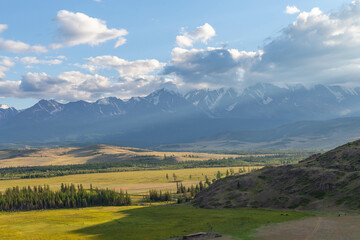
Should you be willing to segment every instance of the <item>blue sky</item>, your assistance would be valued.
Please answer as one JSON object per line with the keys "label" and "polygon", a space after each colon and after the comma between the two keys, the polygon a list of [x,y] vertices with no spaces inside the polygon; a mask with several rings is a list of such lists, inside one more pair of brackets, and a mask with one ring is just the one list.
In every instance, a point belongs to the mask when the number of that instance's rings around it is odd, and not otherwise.
{"label": "blue sky", "polygon": [[[43,98],[53,98],[59,101],[73,101],[81,99],[91,101],[108,96],[116,96],[122,98],[139,95],[145,95],[161,87],[176,88],[183,92],[194,88],[243,87],[256,82],[270,82],[280,84],[315,84],[320,83],[354,85],[358,66],[356,53],[350,47],[359,49],[355,39],[358,35],[360,2],[327,0],[317,1],[241,1],[237,0],[221,1],[210,0],[160,1],[130,1],[108,0],[48,1],[13,0],[0,2],[0,103],[20,108],[28,107]],[[343,66],[347,71],[339,71],[335,66]],[[333,62],[325,65],[323,59],[333,60]],[[324,73],[334,71],[330,76]]]}

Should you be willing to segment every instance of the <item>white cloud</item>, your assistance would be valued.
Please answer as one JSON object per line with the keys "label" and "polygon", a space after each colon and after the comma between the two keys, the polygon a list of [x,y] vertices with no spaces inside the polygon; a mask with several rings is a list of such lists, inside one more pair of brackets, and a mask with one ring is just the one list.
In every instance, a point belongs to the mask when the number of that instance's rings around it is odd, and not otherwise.
{"label": "white cloud", "polygon": [[192,47],[194,43],[195,42],[200,40],[201,42],[205,43],[217,34],[211,25],[207,23],[203,25],[198,27],[192,32],[186,32],[182,35],[177,36],[176,39],[176,43],[181,47]]}
{"label": "white cloud", "polygon": [[123,98],[128,98],[134,96],[146,95],[148,93],[163,87],[173,88],[174,86],[171,79],[169,79],[152,75],[145,75],[132,78],[130,82],[127,77],[122,77],[114,81],[113,81],[106,77],[96,74],[85,74],[78,71],[72,71],[68,72],[64,72],[56,76],[51,76],[45,73],[34,73],[30,72],[21,77],[21,81],[0,81],[0,97],[33,98],[39,99],[48,98],[53,98],[62,101],[71,101],[82,100],[93,101],[103,97],[112,96]]}
{"label": "white cloud", "polygon": [[0,56],[0,79],[2,79],[6,77],[5,72],[10,70],[10,67],[14,66],[15,63],[11,60],[12,59],[6,56]]}
{"label": "white cloud", "polygon": [[20,59],[21,62],[26,65],[40,64],[55,65],[61,64],[63,61],[62,55],[61,58],[57,58],[48,60],[41,60],[36,57],[24,57]]}
{"label": "white cloud", "polygon": [[113,90],[108,78],[102,76],[96,75],[85,74],[75,71],[65,72],[55,77],[47,75],[46,73],[28,73],[22,77],[17,89],[13,90],[13,93],[19,97],[25,98],[30,97],[39,99],[44,98],[53,98],[64,101],[85,100],[94,100],[101,96],[107,92],[112,92]]}
{"label": "white cloud", "polygon": [[37,53],[43,53],[47,52],[47,51],[46,47],[38,45],[36,46],[32,46],[23,42],[20,41],[6,40],[2,38],[0,38],[0,50],[6,51],[14,53],[32,53],[30,52]]}
{"label": "white cloud", "polygon": [[173,74],[183,83],[212,88],[227,86],[234,86],[234,84],[240,84],[243,80],[243,72],[255,61],[261,58],[262,52],[251,52],[239,51],[236,49],[214,48],[209,47],[205,49],[192,49],[190,50],[182,48],[174,48],[172,52],[172,58],[168,65],[165,67],[164,74]]}
{"label": "white cloud", "polygon": [[8,27],[6,24],[0,24],[0,33],[6,30]]}
{"label": "white cloud", "polygon": [[83,44],[88,44],[91,46],[95,46],[110,40],[117,39],[115,44],[115,48],[125,44],[126,40],[124,37],[129,33],[124,29],[114,29],[116,28],[109,29],[107,26],[105,21],[95,18],[89,16],[83,13],[78,12],[76,13],[64,10],[58,12],[55,21],[59,23],[58,31],[57,29],[59,42],[55,43],[50,46],[53,48],[57,48],[67,46],[73,46]]}
{"label": "white cloud", "polygon": [[282,84],[294,84],[299,83],[307,85],[322,84],[344,84],[350,82],[357,82],[360,86],[360,0],[357,0],[335,12],[329,13],[322,12],[319,8],[315,8],[308,12],[301,12],[294,21],[282,30],[279,35],[266,43],[261,50],[254,52],[246,52],[235,49],[217,48],[195,49],[174,48],[172,52],[172,60],[165,66],[164,74],[174,75],[176,80],[191,85],[210,87],[224,86],[241,88],[245,85],[253,84],[257,82],[268,82]]}
{"label": "white cloud", "polygon": [[[43,53],[47,52],[47,48],[43,46],[37,45],[32,46],[26,43],[19,41],[8,40],[1,38],[0,39],[0,50],[6,51],[14,53],[32,53],[30,52],[37,53]],[[0,24],[0,33],[1,33],[7,29],[9,27],[5,24]]]}
{"label": "white cloud", "polygon": [[3,65],[9,67],[13,66],[15,64],[11,59],[10,57],[4,56],[0,56],[1,59],[0,64],[1,65]]}
{"label": "white cloud", "polygon": [[2,65],[0,65],[0,79],[6,78],[4,77],[7,75],[4,73],[10,69]]}
{"label": "white cloud", "polygon": [[281,35],[274,39],[264,46],[262,60],[253,65],[251,71],[246,72],[246,78],[250,81],[266,81],[288,83],[293,83],[316,84],[320,83],[331,84],[342,84],[348,81],[360,81],[360,43],[360,1],[355,1],[337,11],[328,14],[323,12],[317,7],[308,12],[301,12],[295,21],[287,27],[283,29]]}
{"label": "white cloud", "polygon": [[114,69],[119,72],[120,76],[125,77],[123,76],[135,77],[137,76],[151,73],[158,69],[163,67],[165,65],[154,59],[144,60],[128,61],[120,58],[116,56],[111,56],[108,55],[104,56],[91,57],[87,59],[88,63],[82,66],[88,69],[92,72],[96,71],[96,69],[104,69],[102,68]]}
{"label": "white cloud", "polygon": [[292,15],[293,14],[299,13],[301,11],[295,6],[289,6],[289,4],[286,8],[285,13],[288,14]]}
{"label": "white cloud", "polygon": [[20,97],[18,94],[19,84],[20,86],[20,81],[0,81],[0,97]]}

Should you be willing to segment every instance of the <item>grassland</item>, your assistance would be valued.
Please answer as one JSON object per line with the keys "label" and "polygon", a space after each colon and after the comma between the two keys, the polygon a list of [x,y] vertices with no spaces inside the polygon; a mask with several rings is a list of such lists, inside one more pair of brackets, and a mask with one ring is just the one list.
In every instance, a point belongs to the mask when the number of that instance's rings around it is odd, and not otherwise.
{"label": "grassland", "polygon": [[256,153],[246,152],[238,152],[226,154],[220,153],[206,153],[184,152],[161,152],[144,149],[111,146],[107,145],[96,145],[91,147],[75,148],[66,147],[64,148],[40,149],[4,150],[0,151],[0,168],[11,167],[61,165],[66,165],[92,163],[107,162],[113,162],[143,159],[146,158],[158,160],[162,160],[170,158],[178,162],[195,161],[220,160],[227,159],[238,159],[259,158],[268,159],[272,158],[279,159],[291,159],[305,156],[303,154],[292,152],[285,152],[281,153],[271,152],[262,152]]}
{"label": "grassland", "polygon": [[[89,188],[90,184],[101,189],[108,188],[112,190],[117,190],[122,189],[127,191],[132,194],[142,194],[146,192],[150,189],[155,189],[175,191],[176,189],[176,184],[171,181],[174,181],[173,174],[176,174],[176,180],[181,180],[185,186],[196,184],[201,180],[205,180],[206,175],[210,180],[216,177],[218,171],[225,175],[227,170],[230,171],[230,168],[194,168],[192,169],[166,170],[142,171],[119,172],[84,174],[61,176],[62,177],[44,178],[24,179],[6,180],[0,181],[0,191],[4,191],[7,188],[17,186],[21,187],[30,185],[32,186],[48,184],[51,189],[59,189],[61,184],[61,183],[72,184],[82,184],[85,188]],[[260,167],[237,167],[231,168],[236,172],[245,169],[247,172]],[[166,174],[168,174],[169,179],[166,178]]]}
{"label": "grassland", "polygon": [[259,209],[228,209],[218,210],[200,209],[194,208],[188,205],[162,205],[164,206],[141,207],[137,206],[127,207],[103,207],[80,209],[54,210],[8,213],[0,213],[0,233],[1,239],[127,239],[131,240],[146,239],[167,239],[171,237],[178,236],[201,231],[214,231],[226,235],[244,239],[251,239],[250,235],[254,233],[257,228],[264,225],[299,219],[313,215],[312,213],[304,212],[263,210]]}
{"label": "grassland", "polygon": [[[75,148],[33,149],[0,151],[0,168],[1,172],[0,191],[17,186],[22,187],[26,186],[49,185],[51,189],[59,189],[61,184],[82,184],[86,190],[90,185],[94,188],[117,190],[123,189],[128,191],[137,205],[143,194],[147,194],[150,189],[176,191],[176,184],[173,180],[180,180],[184,186],[196,185],[200,180],[205,181],[206,176],[211,180],[216,178],[219,172],[224,176],[229,172],[241,173],[248,172],[266,165],[296,162],[302,158],[303,154],[293,153],[226,153],[160,152],[143,149],[114,147],[105,145],[99,145],[91,147]],[[190,233],[202,231],[213,231],[226,235],[249,240],[256,228],[268,224],[298,219],[312,215],[311,213],[289,211],[287,216],[280,211],[253,209],[226,209],[218,210],[200,209],[187,205],[177,205],[172,204],[155,206],[103,207],[76,209],[69,209],[20,212],[0,212],[0,239],[167,239],[174,236],[180,236]],[[28,168],[8,168],[4,167],[35,166]]]}
{"label": "grassland", "polygon": [[137,159],[143,157],[150,157],[155,159],[162,160],[167,157],[171,157],[177,161],[203,161],[211,159],[215,160],[233,158],[258,157],[274,156],[276,154],[219,154],[205,153],[183,152],[160,152],[143,149],[111,146],[107,145],[98,145],[94,146],[81,148],[54,148],[14,150],[0,151],[0,168],[8,167],[31,166],[63,165],[80,164],[99,162],[107,162]]}

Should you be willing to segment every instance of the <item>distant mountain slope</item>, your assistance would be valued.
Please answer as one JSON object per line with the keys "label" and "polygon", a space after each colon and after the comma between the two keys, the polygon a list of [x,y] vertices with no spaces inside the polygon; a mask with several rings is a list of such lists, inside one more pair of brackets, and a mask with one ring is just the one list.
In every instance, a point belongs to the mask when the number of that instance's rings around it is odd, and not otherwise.
{"label": "distant mountain slope", "polygon": [[11,119],[16,115],[18,114],[18,110],[16,110],[16,109],[3,104],[0,105],[0,125],[1,123],[1,122],[5,122]]}
{"label": "distant mountain slope", "polygon": [[302,161],[298,164],[278,167],[268,167],[245,175],[228,177],[217,181],[207,189],[199,193],[193,201],[201,207],[210,208],[255,207],[276,208],[315,209],[321,210],[338,209],[359,209],[360,205],[359,201],[360,197],[360,141],[355,141],[342,146],[323,154],[314,155]]}
{"label": "distant mountain slope", "polygon": [[[183,95],[167,89],[160,89],[144,97],[133,97],[126,101],[114,97],[104,98],[94,102],[77,101],[64,104],[53,100],[42,100],[30,108],[19,111],[1,104],[0,113],[0,144],[11,143],[23,143],[27,144],[40,143],[78,142],[103,143],[134,146],[139,147],[151,147],[167,144],[177,144],[199,142],[213,142],[212,147],[219,141],[223,145],[232,142],[227,146],[234,147],[239,143],[245,144],[246,148],[258,147],[271,148],[296,148],[302,145],[292,144],[300,141],[307,142],[310,138],[314,140],[321,138],[337,129],[336,124],[309,122],[298,122],[305,120],[325,120],[342,117],[360,116],[360,88],[345,88],[337,86],[328,86],[318,85],[311,88],[306,88],[300,85],[285,88],[269,84],[257,84],[247,88],[240,92],[233,89],[203,90],[194,90]],[[351,139],[359,127],[357,123],[353,121],[345,131],[336,135],[340,141]],[[295,122],[299,125],[286,125],[280,129],[276,127]],[[334,145],[326,143],[314,146],[325,147]],[[335,120],[342,126],[347,120]],[[328,127],[327,131],[324,126]]]}
{"label": "distant mountain slope", "polygon": [[168,144],[158,147],[164,150],[179,150],[183,151],[188,150],[206,151],[217,150],[225,150],[242,149],[253,150],[258,149],[277,150],[282,149],[286,150],[291,149],[330,149],[350,141],[353,141],[360,138],[360,117],[352,117],[350,118],[342,118],[320,121],[301,121],[283,125],[279,127],[271,129],[256,130],[250,131],[230,131],[221,133],[210,137],[206,137],[190,143],[174,144]]}
{"label": "distant mountain slope", "polygon": [[334,118],[344,116],[350,116],[357,115],[360,109],[358,104],[360,100],[360,88],[346,88],[338,86],[331,86],[317,85],[311,88],[306,88],[301,85],[290,86],[285,88],[276,86],[271,84],[258,83],[245,89],[241,92],[237,92],[233,89],[222,89],[210,91],[208,90],[195,90],[186,94],[185,98],[190,102],[207,113],[211,116],[221,118],[226,117],[246,119],[255,119],[259,118],[276,119],[284,119],[288,121],[311,120],[321,120]]}

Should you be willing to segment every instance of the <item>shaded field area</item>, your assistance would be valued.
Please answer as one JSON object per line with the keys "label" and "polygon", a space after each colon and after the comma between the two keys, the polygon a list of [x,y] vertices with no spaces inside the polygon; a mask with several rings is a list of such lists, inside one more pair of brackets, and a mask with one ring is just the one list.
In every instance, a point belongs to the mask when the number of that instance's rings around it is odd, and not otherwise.
{"label": "shaded field area", "polygon": [[6,180],[0,181],[0,191],[4,191],[8,188],[18,186],[20,187],[44,185],[45,184],[49,185],[51,189],[59,189],[61,184],[82,184],[84,188],[89,189],[91,183],[94,188],[104,189],[108,188],[112,190],[118,190],[122,189],[127,191],[132,194],[138,194],[147,193],[149,189],[154,189],[176,191],[176,183],[172,182],[176,179],[183,182],[184,186],[189,186],[192,184],[197,184],[200,180],[204,181],[206,175],[210,180],[215,178],[219,171],[224,177],[228,171],[232,168],[236,174],[239,170],[247,172],[260,167],[256,166],[256,167],[213,168],[196,168],[190,169],[168,170],[135,171],[127,172],[118,172],[100,173],[84,174],[61,176],[62,177],[42,178],[24,179]]}
{"label": "shaded field area", "polygon": [[360,235],[360,216],[334,216],[330,217],[320,217],[310,218],[302,220],[283,223],[267,226],[260,229],[258,233],[254,235],[255,238],[261,240],[286,240],[290,239],[295,240],[319,240],[323,239],[330,240],[358,240]]}
{"label": "shaded field area", "polygon": [[306,217],[313,216],[313,214],[306,212],[284,211],[280,211],[257,209],[224,209],[220,210],[200,209],[194,208],[188,205],[160,205],[148,207],[130,206],[124,207],[102,207],[79,209],[53,210],[7,213],[0,213],[0,236],[4,239],[127,239],[131,240],[146,239],[167,239],[171,237],[178,236],[203,231],[213,231],[228,236],[244,239],[253,239],[250,235],[255,233],[256,229],[264,225],[299,219]]}

